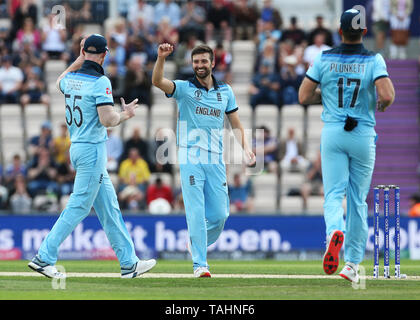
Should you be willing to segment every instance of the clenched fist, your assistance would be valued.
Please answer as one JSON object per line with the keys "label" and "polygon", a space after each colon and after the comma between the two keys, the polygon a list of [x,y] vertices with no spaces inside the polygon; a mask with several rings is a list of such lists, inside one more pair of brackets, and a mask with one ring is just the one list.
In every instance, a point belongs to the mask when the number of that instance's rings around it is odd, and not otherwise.
{"label": "clenched fist", "polygon": [[162,43],[164,44],[160,44],[158,48],[158,57],[166,58],[167,57],[172,53],[174,49],[172,45],[167,43]]}

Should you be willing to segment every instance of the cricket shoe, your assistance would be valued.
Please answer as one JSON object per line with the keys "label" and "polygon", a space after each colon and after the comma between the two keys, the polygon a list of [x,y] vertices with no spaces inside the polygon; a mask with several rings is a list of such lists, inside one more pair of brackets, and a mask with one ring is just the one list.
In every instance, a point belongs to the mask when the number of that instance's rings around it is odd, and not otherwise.
{"label": "cricket shoe", "polygon": [[358,269],[358,265],[354,264],[350,262],[347,262],[344,267],[339,274],[341,277],[349,281],[356,283],[360,282],[359,281]]}
{"label": "cricket shoe", "polygon": [[198,267],[198,268],[194,270],[194,277],[199,278],[211,278],[211,275],[208,269],[209,268],[203,267]]}
{"label": "cricket shoe", "polygon": [[327,239],[327,248],[323,258],[323,268],[325,273],[330,275],[335,273],[339,265],[339,253],[342,246],[344,242],[344,236],[343,232],[339,230],[334,230]]}
{"label": "cricket shoe", "polygon": [[39,259],[37,255],[28,263],[28,267],[37,272],[49,278],[58,279],[65,279],[66,275],[65,274],[58,271],[54,265],[51,265]]}
{"label": "cricket shoe", "polygon": [[140,260],[131,267],[129,268],[121,268],[121,278],[134,278],[143,274],[151,270],[156,264],[156,260],[155,259],[152,259],[148,260]]}

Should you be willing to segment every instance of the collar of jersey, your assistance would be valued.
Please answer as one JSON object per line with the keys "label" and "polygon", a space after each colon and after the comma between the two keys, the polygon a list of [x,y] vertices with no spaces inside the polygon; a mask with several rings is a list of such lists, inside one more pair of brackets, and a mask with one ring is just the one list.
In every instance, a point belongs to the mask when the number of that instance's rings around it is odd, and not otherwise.
{"label": "collar of jersey", "polygon": [[[193,76],[195,77],[189,79],[190,82],[194,84],[197,88],[201,89],[205,89],[206,91],[210,91],[206,88],[208,87],[203,86],[198,80],[196,76]],[[219,89],[219,85],[218,85],[217,81],[213,75],[210,76],[212,76],[214,89],[217,90]]]}
{"label": "collar of jersey", "polygon": [[81,69],[79,69],[79,72],[88,71],[95,71],[103,75],[104,75],[104,71],[102,66],[99,64],[93,61],[89,60],[85,60],[83,64],[82,65]]}
{"label": "collar of jersey", "polygon": [[347,52],[360,52],[364,49],[364,45],[362,43],[354,44],[350,44],[342,43],[341,46],[342,49]]}

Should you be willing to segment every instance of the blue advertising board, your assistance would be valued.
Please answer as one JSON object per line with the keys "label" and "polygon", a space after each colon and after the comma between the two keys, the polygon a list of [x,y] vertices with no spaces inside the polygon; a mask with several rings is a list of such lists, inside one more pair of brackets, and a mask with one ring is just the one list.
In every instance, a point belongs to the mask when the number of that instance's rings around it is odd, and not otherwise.
{"label": "blue advertising board", "polygon": [[[217,242],[209,248],[209,252],[240,253],[257,253],[286,254],[292,252],[313,251],[322,252],[325,248],[325,224],[322,216],[279,216],[231,215],[226,223],[225,228]],[[181,215],[167,216],[159,216],[146,215],[142,216],[125,216],[124,218],[139,257],[162,257],[162,253],[186,253],[188,234],[185,217]],[[0,259],[30,259],[37,251],[43,239],[55,223],[57,216],[0,216]],[[97,217],[89,215],[73,232],[64,242],[60,248],[60,259],[116,259]],[[418,253],[420,249],[420,219],[401,218],[401,250],[410,250],[410,256],[419,258]],[[373,249],[373,229],[370,218],[369,237],[366,249],[369,254]],[[391,223],[390,236],[392,240],[394,229]],[[394,246],[391,240],[391,251]]]}

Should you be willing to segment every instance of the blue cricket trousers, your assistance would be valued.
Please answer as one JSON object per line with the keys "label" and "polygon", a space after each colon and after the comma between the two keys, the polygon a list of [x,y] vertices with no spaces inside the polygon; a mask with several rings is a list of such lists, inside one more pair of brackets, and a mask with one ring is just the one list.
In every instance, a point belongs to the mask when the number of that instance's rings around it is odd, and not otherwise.
{"label": "blue cricket trousers", "polygon": [[179,148],[179,154],[181,185],[186,215],[187,226],[190,238],[193,267],[195,269],[199,267],[208,267],[207,260],[207,247],[214,243],[218,238],[223,230],[225,222],[229,214],[229,204],[228,189],[226,177],[226,168],[221,155],[217,155],[213,154],[213,161],[211,160],[212,154],[200,149],[200,151],[203,157],[189,151],[187,160],[185,154],[186,148]]}
{"label": "blue cricket trousers", "polygon": [[[322,172],[325,198],[324,205],[324,217],[326,225],[326,232],[328,236],[333,230],[340,230],[345,232],[344,249],[344,261],[358,264],[363,261],[368,234],[368,207],[366,200],[370,187],[375,162],[376,148],[376,134],[373,128],[364,127],[360,125],[350,132],[343,130],[344,123],[328,123],[323,127],[321,138],[321,150]],[[346,220],[344,225],[344,212],[342,204],[345,194],[347,202]]]}
{"label": "blue cricket trousers", "polygon": [[122,267],[130,267],[139,260],[135,253],[134,245],[123,220],[117,199],[116,193],[107,171],[106,166],[107,159],[106,154],[106,144],[104,142],[99,144],[81,143],[72,143],[70,150],[71,162],[76,171],[76,175],[74,185],[74,190],[70,197],[65,209],[63,211],[50,232],[42,243],[38,253],[40,259],[52,265],[56,263],[60,245],[83,219],[88,216],[93,206],[101,224]]}

